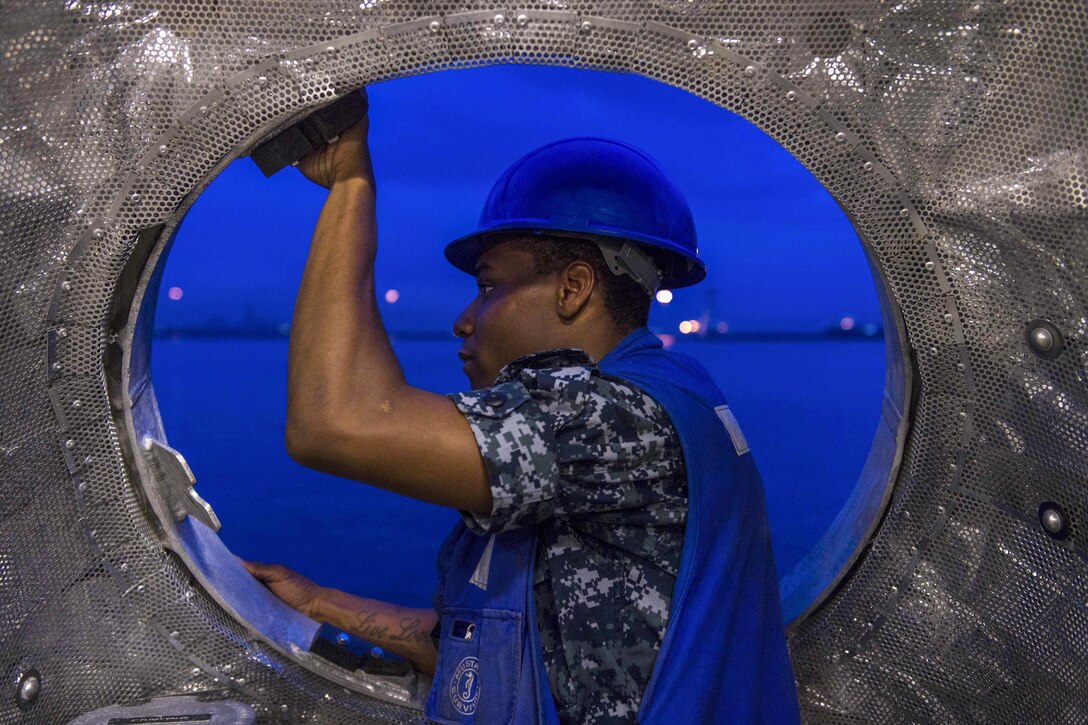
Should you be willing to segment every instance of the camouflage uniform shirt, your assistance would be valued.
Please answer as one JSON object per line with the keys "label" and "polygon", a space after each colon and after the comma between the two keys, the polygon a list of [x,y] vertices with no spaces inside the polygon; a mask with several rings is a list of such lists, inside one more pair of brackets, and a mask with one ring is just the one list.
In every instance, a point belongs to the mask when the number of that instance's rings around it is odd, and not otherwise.
{"label": "camouflage uniform shirt", "polygon": [[553,350],[525,356],[506,366],[492,387],[450,396],[469,422],[483,456],[493,496],[493,510],[487,515],[462,512],[467,527],[478,533],[496,533],[535,524],[540,532],[533,580],[538,627],[551,690],[562,723],[632,723],[662,640],[679,562],[687,509],[687,480],[677,435],[664,410],[651,398],[624,382],[602,375],[590,357],[580,350]]}

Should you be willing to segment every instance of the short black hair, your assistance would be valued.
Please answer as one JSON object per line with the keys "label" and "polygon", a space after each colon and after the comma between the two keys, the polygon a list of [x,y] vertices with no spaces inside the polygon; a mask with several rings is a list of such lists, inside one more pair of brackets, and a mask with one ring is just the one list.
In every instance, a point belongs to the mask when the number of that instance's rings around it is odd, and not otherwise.
{"label": "short black hair", "polygon": [[597,284],[602,288],[605,308],[620,332],[625,333],[647,324],[652,297],[628,275],[615,275],[608,266],[598,246],[587,239],[525,234],[498,239],[493,243],[508,242],[516,249],[529,252],[533,255],[535,273],[539,275],[551,274],[563,270],[573,262],[582,261],[590,265],[594,271]]}

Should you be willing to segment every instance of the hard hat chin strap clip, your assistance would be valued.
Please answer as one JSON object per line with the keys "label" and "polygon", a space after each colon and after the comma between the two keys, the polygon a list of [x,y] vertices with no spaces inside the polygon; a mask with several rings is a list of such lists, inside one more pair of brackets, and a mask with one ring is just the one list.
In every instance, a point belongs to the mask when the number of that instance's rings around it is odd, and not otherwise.
{"label": "hard hat chin strap clip", "polygon": [[641,286],[648,296],[653,296],[660,287],[662,279],[662,273],[647,254],[636,245],[626,240],[610,240],[597,237],[592,240],[599,248],[606,263],[615,275],[626,275],[630,277]]}

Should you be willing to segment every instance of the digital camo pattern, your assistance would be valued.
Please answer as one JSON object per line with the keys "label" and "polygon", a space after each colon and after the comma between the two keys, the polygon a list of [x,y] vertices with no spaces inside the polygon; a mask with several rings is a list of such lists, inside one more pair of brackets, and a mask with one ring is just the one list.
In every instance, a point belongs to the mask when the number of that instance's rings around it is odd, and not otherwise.
{"label": "digital camo pattern", "polygon": [[537,523],[541,537],[534,569],[534,592],[546,668],[562,723],[632,723],[663,637],[680,556],[687,509],[686,475],[677,436],[664,410],[648,396],[625,383],[602,376],[591,359],[581,350],[560,350],[525,356],[505,367],[493,387],[451,396],[472,426],[491,481],[494,506],[489,517],[465,512],[465,524],[478,533],[494,533]]}
{"label": "digital camo pattern", "polygon": [[[156,283],[132,289],[132,274],[148,280],[166,258],[173,229],[192,201],[226,164],[296,118],[363,85],[419,74],[501,63],[543,64],[637,74],[683,89],[751,121],[804,164],[851,218],[873,270],[884,315],[888,367],[884,405],[868,464],[852,497],[826,536],[782,583],[790,647],[806,724],[1088,722],[1088,273],[1088,44],[1085,0],[749,0],[531,0],[497,3],[484,0],[115,0],[110,2],[7,0],[0,33],[0,634],[4,682],[42,674],[40,697],[26,707],[11,692],[0,698],[0,722],[56,724],[100,707],[194,694],[252,705],[260,722],[419,722],[421,700],[378,701],[373,686],[300,655],[282,617],[258,602],[253,617],[239,614],[212,575],[240,568],[229,552],[193,551],[180,537],[185,526],[154,507],[165,485],[138,453],[147,438],[165,442],[149,368],[150,338]],[[709,185],[730,169],[706,167]]]}

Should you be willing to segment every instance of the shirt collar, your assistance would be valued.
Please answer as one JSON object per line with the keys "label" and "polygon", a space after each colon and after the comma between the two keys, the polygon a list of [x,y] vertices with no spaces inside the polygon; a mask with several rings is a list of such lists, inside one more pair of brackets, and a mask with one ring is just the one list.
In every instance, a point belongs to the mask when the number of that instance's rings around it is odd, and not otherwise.
{"label": "shirt collar", "polygon": [[584,350],[576,348],[557,348],[531,353],[520,357],[510,362],[502,368],[494,384],[507,382],[517,377],[524,369],[541,369],[571,367],[588,367],[596,369],[596,363]]}

